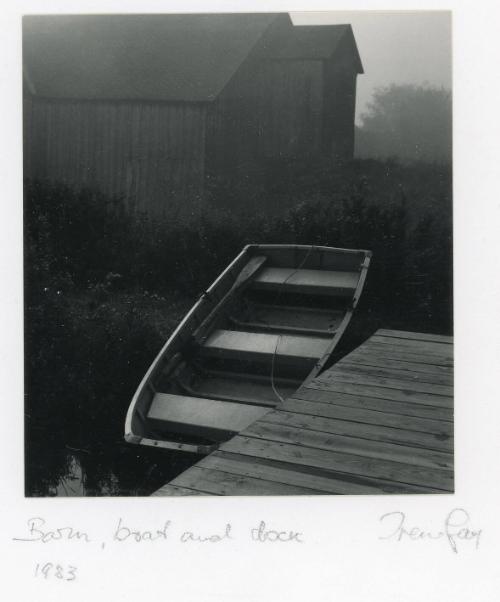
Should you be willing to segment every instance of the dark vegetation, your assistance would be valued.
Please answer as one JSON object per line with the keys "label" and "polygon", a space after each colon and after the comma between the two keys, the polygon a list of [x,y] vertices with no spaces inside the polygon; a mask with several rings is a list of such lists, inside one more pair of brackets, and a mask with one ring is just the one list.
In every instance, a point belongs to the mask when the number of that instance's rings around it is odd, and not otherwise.
{"label": "dark vegetation", "polygon": [[[357,161],[341,174],[332,172],[330,165],[275,165],[277,183],[266,193],[271,204],[292,207],[273,217],[249,210],[233,213],[209,205],[204,213],[190,223],[152,221],[140,216],[126,216],[118,202],[89,191],[74,191],[59,185],[27,181],[25,191],[26,482],[26,495],[53,495],[62,479],[71,477],[73,456],[77,457],[86,494],[139,494],[151,491],[191,464],[194,457],[135,449],[122,443],[125,413],[136,386],[167,336],[197,297],[247,242],[299,243],[371,249],[374,255],[365,292],[345,345],[358,343],[379,327],[446,333],[452,332],[451,172],[450,167],[420,164],[404,166],[393,161]],[[213,187],[212,200],[231,192]]]}

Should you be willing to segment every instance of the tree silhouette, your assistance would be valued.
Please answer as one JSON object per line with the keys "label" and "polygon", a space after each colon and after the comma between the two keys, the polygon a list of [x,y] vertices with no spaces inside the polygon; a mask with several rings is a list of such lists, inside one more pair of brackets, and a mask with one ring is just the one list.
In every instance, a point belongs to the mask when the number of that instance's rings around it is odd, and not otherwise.
{"label": "tree silhouette", "polygon": [[451,93],[448,89],[426,86],[404,85],[393,84],[387,87],[377,89],[367,112],[361,116],[361,126],[356,129],[356,156],[363,158],[394,158],[406,162],[424,161],[429,162],[450,162],[452,155],[452,106]]}

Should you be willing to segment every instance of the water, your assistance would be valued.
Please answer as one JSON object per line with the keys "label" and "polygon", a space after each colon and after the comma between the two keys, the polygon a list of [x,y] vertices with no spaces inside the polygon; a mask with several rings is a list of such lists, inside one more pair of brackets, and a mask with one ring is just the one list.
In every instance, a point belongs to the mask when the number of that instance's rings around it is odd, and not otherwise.
{"label": "water", "polygon": [[99,496],[148,496],[176,476],[198,461],[200,456],[185,453],[151,449],[141,446],[134,446],[124,443],[118,443],[110,447],[103,447],[90,450],[80,450],[67,446],[61,450],[47,449],[45,456],[45,468],[37,471],[36,477],[31,479],[27,484],[26,495],[70,497]]}

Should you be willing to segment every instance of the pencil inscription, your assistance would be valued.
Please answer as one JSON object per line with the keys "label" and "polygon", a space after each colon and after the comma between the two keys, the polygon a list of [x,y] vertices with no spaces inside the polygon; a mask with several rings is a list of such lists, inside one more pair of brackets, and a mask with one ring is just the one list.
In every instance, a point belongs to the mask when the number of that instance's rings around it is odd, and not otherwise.
{"label": "pencil inscription", "polygon": [[290,530],[284,531],[279,531],[267,528],[265,521],[260,521],[259,526],[251,530],[251,536],[253,541],[257,541],[262,543],[269,542],[294,542],[303,543],[302,537],[302,533],[300,532]]}
{"label": "pencil inscription", "polygon": [[470,526],[470,515],[464,508],[455,508],[448,513],[438,529],[426,529],[414,524],[410,524],[404,512],[399,511],[391,512],[382,515],[379,520],[388,530],[385,534],[380,536],[379,539],[401,541],[405,539],[413,541],[434,540],[442,540],[446,541],[453,552],[458,554],[459,548],[459,544],[465,542],[472,542],[477,550],[478,549],[482,533],[482,529],[475,529]]}
{"label": "pencil inscription", "polygon": [[120,516],[117,521],[104,537],[90,537],[86,531],[69,526],[50,526],[43,517],[34,517],[27,520],[27,532],[19,537],[13,537],[13,541],[24,542],[36,542],[44,544],[55,541],[70,541],[75,540],[85,543],[93,543],[99,546],[101,550],[106,549],[107,542],[116,545],[120,545],[124,542],[133,543],[177,541],[183,544],[194,543],[207,543],[211,544],[248,537],[251,541],[262,543],[287,542],[303,543],[303,536],[302,532],[291,529],[278,530],[270,527],[264,520],[260,520],[256,526],[244,531],[233,528],[232,523],[228,522],[217,529],[205,531],[200,531],[187,525],[175,525],[169,520],[165,520],[153,526],[145,526],[135,525]]}
{"label": "pencil inscription", "polygon": [[167,531],[170,526],[170,521],[165,521],[161,529],[151,530],[132,529],[125,525],[123,519],[120,518],[113,536],[113,541],[121,542],[131,540],[136,542],[155,541],[159,539],[163,540],[167,540]]}
{"label": "pencil inscription", "polygon": [[40,517],[34,517],[27,520],[28,532],[26,537],[14,537],[13,541],[34,542],[38,541],[44,543],[65,540],[65,541],[76,540],[83,541],[87,543],[91,541],[88,534],[84,531],[80,531],[70,526],[66,526],[53,528],[47,528],[45,519]]}
{"label": "pencil inscription", "polygon": [[192,531],[186,531],[181,534],[180,541],[183,543],[191,542],[206,543],[217,543],[226,539],[232,539],[231,531],[232,527],[230,523],[226,524],[224,533],[222,534],[201,535],[196,533]]}

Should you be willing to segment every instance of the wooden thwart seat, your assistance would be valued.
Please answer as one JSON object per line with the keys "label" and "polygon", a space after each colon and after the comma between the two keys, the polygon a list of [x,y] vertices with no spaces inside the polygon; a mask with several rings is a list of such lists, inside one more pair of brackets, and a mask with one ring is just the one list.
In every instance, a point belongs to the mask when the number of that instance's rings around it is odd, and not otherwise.
{"label": "wooden thwart seat", "polygon": [[230,316],[231,323],[242,330],[248,330],[260,332],[278,332],[284,334],[290,334],[333,337],[345,314],[345,310],[319,308],[321,307],[282,305],[271,305],[259,303],[253,303],[250,310],[246,316],[242,317],[235,315]]}
{"label": "wooden thwart seat", "polygon": [[299,381],[294,382],[278,378],[274,378],[274,391],[269,377],[258,377],[254,375],[223,372],[218,373],[212,372],[206,377],[198,379],[191,391],[185,390],[188,394],[206,398],[231,401],[253,405],[259,405],[274,408],[281,398],[286,398],[292,395],[300,385]]}
{"label": "wooden thwart seat", "polygon": [[211,437],[217,440],[223,440],[228,434],[237,433],[243,430],[270,410],[270,408],[266,407],[236,403],[178,395],[162,393],[156,393],[154,397],[148,413],[147,418],[155,423],[157,427],[182,433],[188,434],[192,433],[200,436]]}
{"label": "wooden thwart seat", "polygon": [[287,292],[310,294],[320,294],[336,296],[352,296],[359,279],[359,273],[343,271],[298,269],[288,268],[275,268],[271,267],[262,269],[256,276],[251,284],[253,288],[264,290],[276,290]]}
{"label": "wooden thwart seat", "polygon": [[249,360],[269,360],[275,355],[280,358],[288,358],[289,362],[310,363],[314,364],[326,351],[330,343],[329,339],[310,336],[297,336],[222,330],[217,330],[207,339],[202,348],[202,354],[222,358]]}
{"label": "wooden thwart seat", "polygon": [[309,335],[325,337],[326,336],[331,338],[335,332],[333,329],[319,329],[298,327],[285,325],[260,322],[244,321],[231,317],[230,318],[231,323],[240,328],[250,329],[258,331],[278,332],[280,333],[304,335]]}

